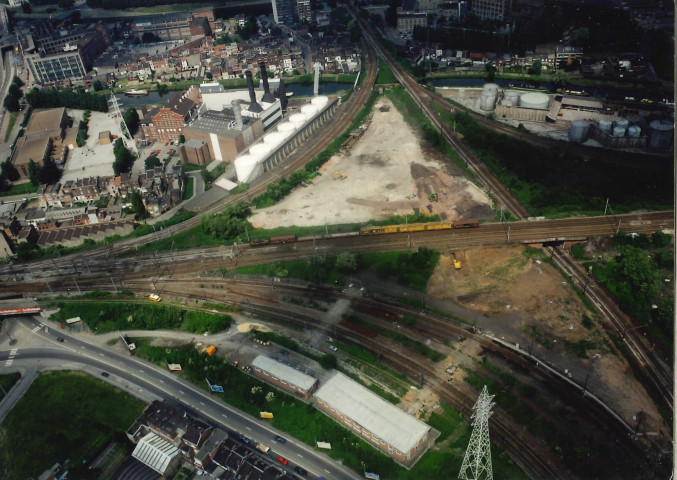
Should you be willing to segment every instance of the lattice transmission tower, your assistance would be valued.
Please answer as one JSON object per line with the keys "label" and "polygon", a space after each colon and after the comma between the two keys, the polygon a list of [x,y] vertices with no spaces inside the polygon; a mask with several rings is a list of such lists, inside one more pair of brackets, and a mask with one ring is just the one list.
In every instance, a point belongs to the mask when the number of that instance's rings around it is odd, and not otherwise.
{"label": "lattice transmission tower", "polygon": [[120,118],[120,126],[122,131],[123,137],[122,139],[126,146],[128,139],[131,144],[131,150],[138,154],[136,146],[132,136],[127,126],[118,104],[118,102],[114,92],[111,89],[111,94],[109,100],[110,105],[111,103],[112,114],[113,118]]}
{"label": "lattice transmission tower", "polygon": [[495,395],[489,395],[485,384],[477,401],[473,408],[473,429],[460,471],[459,478],[465,480],[493,480],[493,476],[490,445],[489,429],[488,420],[492,413],[491,410],[494,404],[492,401]]}

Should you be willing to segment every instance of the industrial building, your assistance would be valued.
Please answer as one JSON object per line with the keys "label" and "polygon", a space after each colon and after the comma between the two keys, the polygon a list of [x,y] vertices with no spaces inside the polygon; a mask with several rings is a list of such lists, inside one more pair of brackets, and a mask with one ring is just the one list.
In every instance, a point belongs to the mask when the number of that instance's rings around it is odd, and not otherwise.
{"label": "industrial building", "polygon": [[36,83],[45,84],[69,80],[80,79],[90,71],[96,58],[108,48],[110,41],[106,26],[101,23],[86,29],[75,30],[70,32],[61,30],[49,35],[34,38],[29,35],[21,39],[28,68]]}
{"label": "industrial building", "polygon": [[177,93],[170,98],[166,105],[162,106],[156,107],[149,111],[140,122],[140,128],[143,139],[151,143],[155,141],[165,142],[170,141],[178,141],[184,127],[193,119],[197,116],[198,109],[198,105],[196,101],[195,102],[197,91],[192,88],[184,93]]}
{"label": "industrial building", "polygon": [[[151,34],[162,40],[181,40],[186,38],[191,39],[195,37],[202,37],[212,34],[212,29],[210,23],[210,17],[208,13],[200,12],[177,12],[149,17],[143,17],[131,23],[131,29],[134,36],[140,40],[143,40],[143,34]],[[211,21],[213,25],[214,19],[212,9]]]}
{"label": "industrial building", "polygon": [[324,412],[344,425],[380,450],[406,466],[411,466],[426,451],[433,441],[431,437],[432,430],[429,426],[384,400],[376,394],[339,372],[336,373],[320,387],[315,394],[315,404]]}
{"label": "industrial building", "polygon": [[263,355],[259,355],[251,362],[252,374],[276,386],[276,387],[298,396],[308,401],[317,387],[318,381],[315,377],[310,376],[283,363]]}
{"label": "industrial building", "polygon": [[28,166],[31,160],[42,167],[48,159],[52,159],[57,164],[65,162],[69,150],[75,142],[73,132],[77,132],[77,128],[67,129],[68,119],[65,108],[36,110],[31,117],[25,135],[18,140],[12,158],[11,162],[18,172],[21,178],[29,177]]}

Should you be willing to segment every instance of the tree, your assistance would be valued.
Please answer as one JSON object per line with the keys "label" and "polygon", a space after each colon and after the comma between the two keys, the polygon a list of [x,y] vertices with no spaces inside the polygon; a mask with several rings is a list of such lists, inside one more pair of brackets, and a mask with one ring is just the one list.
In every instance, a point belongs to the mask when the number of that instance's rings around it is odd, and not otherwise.
{"label": "tree", "polygon": [[132,166],[134,161],[134,157],[127,147],[123,143],[122,139],[118,138],[114,144],[114,152],[115,160],[113,164],[114,175],[118,176],[122,173],[126,173],[130,170]]}
{"label": "tree", "polygon": [[62,172],[56,164],[51,159],[47,159],[42,167],[39,171],[38,178],[40,183],[45,184],[53,184],[59,181],[60,177],[61,179]]}
{"label": "tree", "polygon": [[158,82],[157,85],[157,89],[158,93],[161,97],[168,93],[169,89],[167,85],[166,84],[162,84]]}
{"label": "tree", "polygon": [[208,80],[212,80],[213,78],[213,76],[211,72],[206,72],[205,74],[205,78]]}
{"label": "tree", "polygon": [[132,136],[137,132],[139,123],[139,116],[137,111],[135,107],[130,106],[126,111],[123,117],[129,131]]}
{"label": "tree", "polygon": [[336,368],[338,364],[337,359],[333,354],[325,354],[320,358],[319,362],[322,367],[327,370],[335,369]]}
{"label": "tree", "polygon": [[496,68],[493,64],[492,62],[487,62],[485,65],[485,71],[487,72],[487,76],[486,78],[488,82],[493,82],[495,78]]}
{"label": "tree", "polygon": [[99,80],[95,80],[92,85],[95,91],[100,91],[104,89],[105,87],[105,85]]}
{"label": "tree", "polygon": [[132,193],[131,198],[132,209],[134,210],[135,214],[135,218],[138,220],[143,220],[149,217],[150,215],[146,209],[145,205],[144,205],[142,196],[140,192],[136,191]]}
{"label": "tree", "polygon": [[13,181],[18,180],[20,176],[17,170],[13,165],[10,158],[9,158],[0,165],[0,172],[9,182]]}
{"label": "tree", "polygon": [[539,59],[535,60],[534,60],[532,65],[527,72],[531,75],[540,75],[542,72],[542,61]]}
{"label": "tree", "polygon": [[343,252],[337,256],[335,265],[338,270],[346,273],[353,272],[358,269],[358,264],[356,256],[350,252]]}
{"label": "tree", "polygon": [[274,401],[275,397],[275,396],[274,392],[270,391],[272,392],[268,392],[265,397],[266,402],[270,403]]}
{"label": "tree", "polygon": [[144,164],[145,170],[149,170],[152,169],[157,166],[161,166],[162,163],[160,161],[157,157],[153,155],[146,158]]}
{"label": "tree", "polygon": [[147,44],[148,43],[153,43],[158,41],[158,37],[154,34],[151,32],[144,32],[142,36],[142,42]]}
{"label": "tree", "polygon": [[31,159],[29,161],[28,167],[29,177],[31,182],[34,186],[38,186],[40,184],[39,177],[40,168],[38,164]]}
{"label": "tree", "polygon": [[179,137],[179,144],[181,144],[185,143],[185,137],[182,133]]}

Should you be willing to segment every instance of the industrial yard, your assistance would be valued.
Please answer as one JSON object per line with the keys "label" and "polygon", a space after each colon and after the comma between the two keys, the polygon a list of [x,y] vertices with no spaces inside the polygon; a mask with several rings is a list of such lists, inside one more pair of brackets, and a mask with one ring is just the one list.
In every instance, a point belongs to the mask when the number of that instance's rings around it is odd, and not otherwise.
{"label": "industrial yard", "polygon": [[[382,219],[394,215],[412,213],[416,210],[440,215],[442,219],[485,218],[493,216],[490,200],[484,192],[465,178],[454,175],[437,153],[425,147],[414,131],[408,126],[400,112],[396,110],[388,99],[382,98],[375,105],[366,131],[350,150],[343,155],[335,155],[322,167],[312,183],[305,187],[299,187],[277,205],[257,211],[250,220],[255,227],[270,228],[287,225],[308,226],[314,225],[365,222],[371,219]],[[437,194],[436,202],[430,194]]]}

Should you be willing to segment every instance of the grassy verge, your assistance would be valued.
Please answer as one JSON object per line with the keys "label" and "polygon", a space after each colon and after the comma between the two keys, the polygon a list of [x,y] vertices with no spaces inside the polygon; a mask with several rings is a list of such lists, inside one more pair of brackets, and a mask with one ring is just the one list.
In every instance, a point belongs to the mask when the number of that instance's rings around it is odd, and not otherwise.
{"label": "grassy verge", "polygon": [[[212,394],[255,417],[263,410],[274,412],[274,418],[271,422],[274,427],[286,432],[314,448],[316,441],[326,441],[333,445],[328,455],[357,472],[368,471],[377,473],[383,478],[407,480],[416,479],[438,478],[442,468],[459,471],[463,453],[469,437],[469,427],[460,417],[447,412],[433,419],[434,423],[448,432],[457,432],[444,451],[428,451],[412,470],[406,470],[364,441],[310,405],[242,372],[218,358],[199,353],[191,346],[174,349],[151,346],[149,338],[132,339],[137,346],[136,354],[164,367],[165,361],[182,364],[182,375],[206,389],[205,374],[211,383],[224,386],[224,394]],[[494,462],[494,470],[501,478],[520,479],[527,478],[499,451]]]}
{"label": "grassy verge", "polygon": [[4,139],[4,143],[7,143],[13,128],[16,123],[18,116],[18,112],[10,112],[10,116],[8,122],[8,124]]}
{"label": "grassy verge", "polygon": [[194,193],[194,178],[192,177],[187,177],[185,183],[184,191],[182,197],[183,200],[186,200],[192,198]]}
{"label": "grassy verge", "polygon": [[24,194],[35,193],[38,187],[29,182],[25,182],[27,183],[17,184],[13,185],[9,190],[3,191],[0,192],[0,197],[5,196],[20,195]]}
{"label": "grassy verge", "polygon": [[[55,320],[60,321],[79,316],[92,332],[101,333],[125,329],[138,329],[147,330],[170,329],[187,331],[199,334],[206,332],[215,333],[229,328],[232,320],[228,314],[214,314],[192,310],[188,311],[177,307],[146,303],[116,302],[99,300],[95,301],[69,301],[61,300],[56,304],[61,309],[50,317]],[[109,292],[100,292],[100,299],[110,298]]]}
{"label": "grassy verge", "polygon": [[201,165],[190,163],[182,163],[181,165],[183,166],[184,172],[200,171],[203,167],[203,165]]}
{"label": "grassy verge", "polygon": [[3,422],[2,448],[0,448],[0,470],[4,470],[4,478],[37,478],[43,470],[66,458],[71,460],[71,478],[89,478],[83,461],[91,462],[100,450],[115,436],[127,429],[144,409],[145,405],[130,395],[90,376],[77,372],[47,372],[39,376]]}
{"label": "grassy verge", "polygon": [[0,402],[4,398],[6,393],[8,393],[11,389],[18,381],[21,377],[20,373],[16,372],[10,374],[0,375]]}
{"label": "grassy verge", "polygon": [[385,61],[379,58],[378,63],[378,76],[377,74],[376,84],[391,84],[398,83],[394,76],[392,71],[389,66],[385,62]]}

